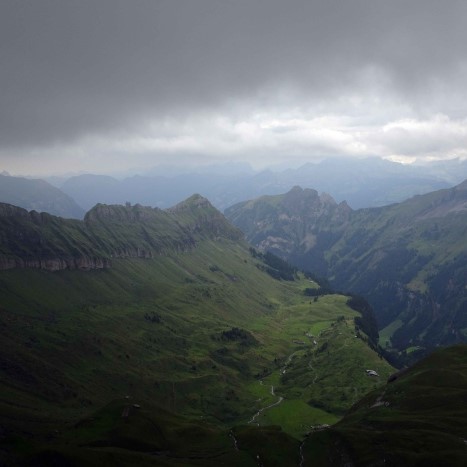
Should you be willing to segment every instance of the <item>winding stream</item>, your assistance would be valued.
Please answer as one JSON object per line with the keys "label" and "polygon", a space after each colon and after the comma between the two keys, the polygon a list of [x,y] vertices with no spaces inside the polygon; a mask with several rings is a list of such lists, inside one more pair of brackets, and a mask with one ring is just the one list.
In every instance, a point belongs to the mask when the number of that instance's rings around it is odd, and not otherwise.
{"label": "winding stream", "polygon": [[[280,404],[284,399],[282,396],[279,396],[277,401],[274,403],[260,409],[248,422],[248,424],[253,423],[255,422],[255,420],[262,412]],[[272,384],[271,386],[271,395],[275,395],[274,391],[274,387]],[[259,426],[258,422],[255,423]]]}
{"label": "winding stream", "polygon": [[[282,396],[278,396],[278,400],[271,404],[258,410],[248,422],[248,424],[255,423],[260,427],[259,423],[255,421],[259,415],[265,411],[282,403],[284,399]],[[281,375],[285,374],[286,371],[291,362],[293,357],[298,351],[294,351],[293,353],[289,355],[286,361],[284,366],[279,370],[279,374]],[[275,386],[271,385],[271,395],[275,396],[274,387]],[[261,379],[260,384],[263,385],[263,381]]]}

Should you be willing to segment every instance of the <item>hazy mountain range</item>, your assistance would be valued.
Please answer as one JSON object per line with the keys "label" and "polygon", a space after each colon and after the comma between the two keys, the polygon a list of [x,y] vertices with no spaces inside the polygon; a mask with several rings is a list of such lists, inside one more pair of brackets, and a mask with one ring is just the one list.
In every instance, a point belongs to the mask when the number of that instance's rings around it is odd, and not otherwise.
{"label": "hazy mountain range", "polygon": [[0,202],[12,204],[30,210],[42,211],[59,216],[70,218],[82,218],[85,211],[69,196],[62,191],[43,180],[39,179],[29,179],[21,177],[15,177],[3,174],[0,174]]}
{"label": "hazy mountain range", "polygon": [[113,203],[129,202],[166,208],[197,192],[208,198],[217,208],[222,210],[235,203],[265,194],[278,194],[288,190],[295,185],[299,185],[330,193],[338,201],[346,200],[353,208],[379,206],[403,200],[411,196],[451,186],[467,177],[467,163],[456,160],[437,165],[422,167],[407,166],[379,159],[374,158],[362,160],[351,160],[345,159],[327,160],[317,164],[307,164],[297,169],[278,171],[269,170],[257,173],[222,170],[220,167],[216,173],[202,171],[168,176],[146,175],[135,176],[118,180],[109,176],[89,175],[82,175],[70,178],[59,187],[87,211],[98,202]]}
{"label": "hazy mountain range", "polygon": [[169,207],[185,199],[194,193],[199,193],[208,198],[217,208],[222,210],[236,203],[267,194],[280,194],[297,185],[328,193],[339,202],[344,200],[354,209],[365,207],[380,206],[402,201],[411,196],[453,186],[467,177],[467,163],[456,160],[422,166],[404,165],[375,158],[363,159],[327,159],[317,164],[310,163],[296,169],[254,171],[246,165],[226,165],[183,170],[167,167],[162,167],[122,178],[105,175],[88,174],[69,177],[49,177],[44,181],[15,177],[0,176],[0,201],[65,217],[82,218],[85,212],[98,203],[121,204],[127,202],[163,208]]}

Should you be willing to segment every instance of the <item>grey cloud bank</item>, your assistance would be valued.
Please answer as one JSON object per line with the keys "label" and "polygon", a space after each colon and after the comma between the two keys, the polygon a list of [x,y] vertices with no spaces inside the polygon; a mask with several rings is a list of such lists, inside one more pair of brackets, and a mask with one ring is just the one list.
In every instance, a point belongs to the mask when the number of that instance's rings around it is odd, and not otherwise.
{"label": "grey cloud bank", "polygon": [[102,171],[109,167],[152,166],[163,162],[196,164],[227,160],[247,160],[259,167],[288,160],[298,162],[325,156],[377,156],[404,161],[440,159],[456,157],[467,158],[467,50],[467,3],[462,1],[290,1],[175,1],[8,1],[0,4],[0,161],[3,169],[25,173],[77,170]]}

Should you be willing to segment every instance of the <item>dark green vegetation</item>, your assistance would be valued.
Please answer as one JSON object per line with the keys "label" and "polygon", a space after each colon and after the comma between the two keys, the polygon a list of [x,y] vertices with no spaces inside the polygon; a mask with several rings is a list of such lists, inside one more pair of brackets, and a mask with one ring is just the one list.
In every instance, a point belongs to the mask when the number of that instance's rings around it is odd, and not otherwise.
{"label": "dark green vegetation", "polygon": [[12,204],[29,210],[44,211],[59,216],[69,218],[82,218],[85,212],[71,197],[43,180],[35,179],[28,179],[20,177],[6,176],[0,174],[0,202]]}
{"label": "dark green vegetation", "polygon": [[297,187],[284,195],[268,196],[234,206],[226,211],[227,217],[245,232],[247,239],[261,250],[275,253],[298,267],[329,278],[336,289],[350,291],[363,295],[374,308],[380,328],[381,344],[394,352],[392,359],[404,361],[415,360],[437,346],[467,341],[467,290],[465,286],[467,275],[467,181],[456,187],[414,197],[402,203],[384,207],[352,211],[345,203],[337,204],[326,194],[319,196],[316,191]]}
{"label": "dark green vegetation", "polygon": [[187,251],[193,248],[198,238],[213,239],[219,236],[233,240],[242,239],[242,233],[228,223],[222,214],[210,205],[208,201],[197,194],[186,201],[169,210],[152,209],[138,205],[132,206],[115,206],[97,205],[86,214],[84,221],[62,219],[45,213],[30,212],[10,205],[0,204],[0,217],[2,221],[0,233],[0,269],[25,266],[51,270],[72,269],[96,269],[109,267],[113,258],[152,258],[165,253],[175,251]]}
{"label": "dark green vegetation", "polygon": [[386,385],[372,392],[355,405],[346,416],[329,430],[312,434],[305,443],[303,451],[306,459],[310,459],[310,465],[319,467],[347,465],[422,466],[463,466],[467,464],[467,345],[459,345],[443,350],[439,350],[407,371],[395,375]]}
{"label": "dark green vegetation", "polygon": [[[303,292],[319,285],[295,270],[293,280],[274,279],[268,272],[285,270],[284,262],[251,253],[240,232],[202,197],[195,196],[167,211],[136,206],[97,206],[81,221],[65,220],[45,214],[30,213],[8,205],[1,206],[0,337],[0,463],[30,465],[257,465],[258,460],[265,465],[298,465],[300,440],[314,426],[337,421],[347,409],[394,371],[368,344],[371,338],[355,327],[360,313],[347,305],[348,297],[332,294],[319,296],[316,301]],[[364,370],[375,369],[381,377],[369,377]]]}

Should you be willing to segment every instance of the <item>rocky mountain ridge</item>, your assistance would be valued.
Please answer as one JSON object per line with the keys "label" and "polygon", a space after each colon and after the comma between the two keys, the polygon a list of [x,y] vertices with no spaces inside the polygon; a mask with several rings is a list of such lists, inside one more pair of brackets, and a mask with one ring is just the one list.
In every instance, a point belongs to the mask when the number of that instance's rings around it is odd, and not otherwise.
{"label": "rocky mountain ridge", "polygon": [[182,252],[194,248],[198,242],[206,238],[215,239],[243,239],[243,234],[239,230],[231,226],[222,214],[218,211],[205,198],[195,195],[169,210],[165,210],[137,205],[97,205],[86,214],[84,221],[65,219],[45,213],[30,211],[0,202],[0,217],[2,221],[0,228],[0,269],[23,268],[35,268],[53,271],[68,269],[99,269],[111,267],[112,260],[119,258],[141,258],[150,259],[170,251]]}
{"label": "rocky mountain ridge", "polygon": [[295,189],[283,195],[264,197],[236,205],[226,210],[227,217],[245,232],[247,239],[258,248],[271,251],[301,268],[331,279],[336,288],[361,294],[368,298],[377,315],[384,342],[401,350],[416,352],[420,349],[467,340],[467,324],[465,279],[467,275],[467,186],[466,181],[456,187],[416,196],[404,202],[384,207],[353,210],[344,205],[330,202],[326,205],[317,195],[306,190]]}

